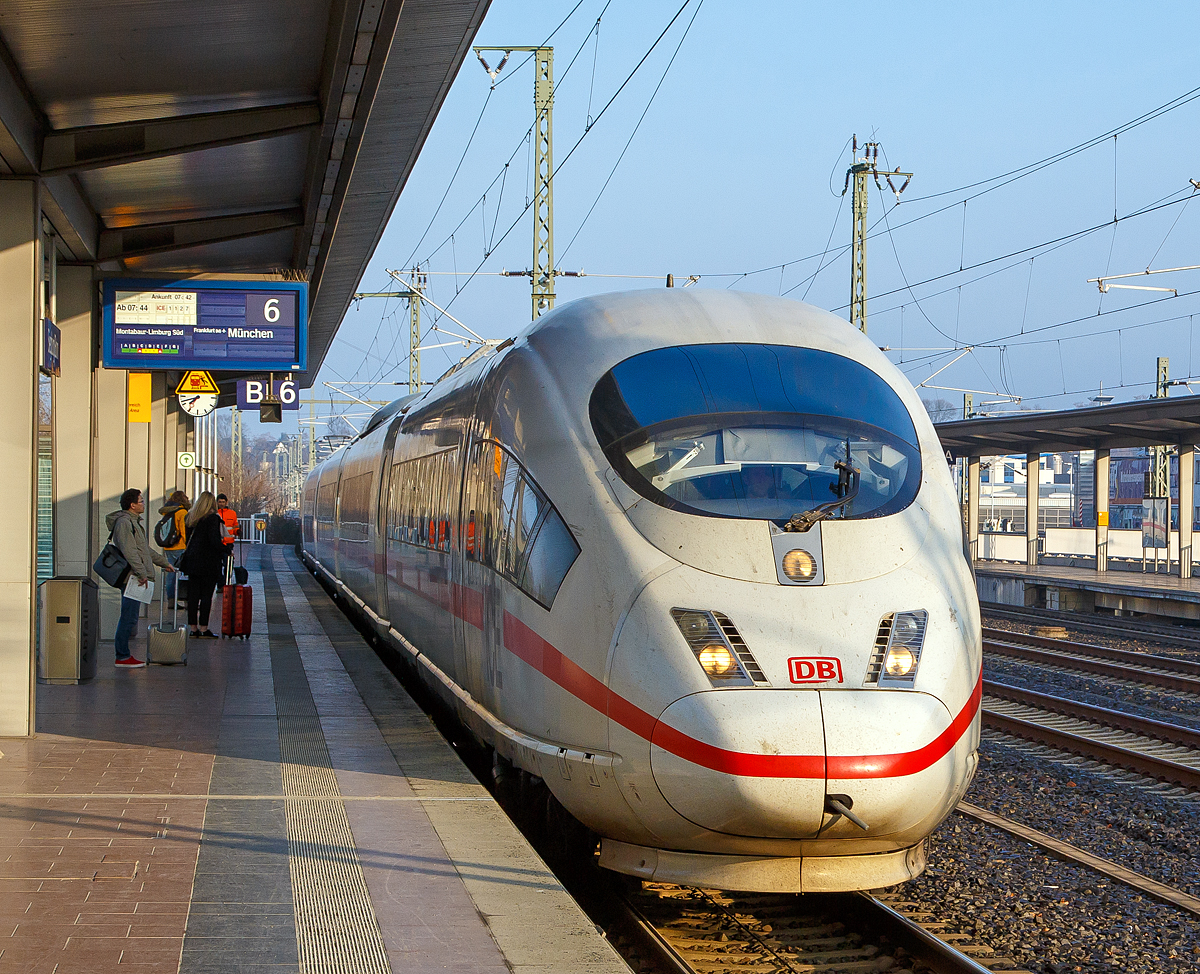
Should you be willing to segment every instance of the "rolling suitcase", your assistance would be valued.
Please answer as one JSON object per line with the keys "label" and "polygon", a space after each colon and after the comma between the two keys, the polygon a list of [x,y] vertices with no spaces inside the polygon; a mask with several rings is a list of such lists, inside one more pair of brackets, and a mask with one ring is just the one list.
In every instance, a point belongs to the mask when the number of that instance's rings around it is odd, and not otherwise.
{"label": "rolling suitcase", "polygon": [[164,625],[165,598],[160,597],[160,623],[148,627],[148,640],[146,658],[147,663],[170,665],[187,663],[187,643],[188,637],[187,628],[178,626],[177,620],[178,612],[178,596],[173,601],[173,617],[171,626]]}
{"label": "rolling suitcase", "polygon": [[[233,550],[231,550],[227,562],[225,584],[245,586],[248,582],[248,570],[241,564],[235,563]],[[242,555],[241,542],[234,542],[237,549],[237,562],[243,561]]]}
{"label": "rolling suitcase", "polygon": [[249,585],[227,584],[222,589],[222,615],[221,636],[230,638],[239,637],[246,639],[251,635],[253,591]]}

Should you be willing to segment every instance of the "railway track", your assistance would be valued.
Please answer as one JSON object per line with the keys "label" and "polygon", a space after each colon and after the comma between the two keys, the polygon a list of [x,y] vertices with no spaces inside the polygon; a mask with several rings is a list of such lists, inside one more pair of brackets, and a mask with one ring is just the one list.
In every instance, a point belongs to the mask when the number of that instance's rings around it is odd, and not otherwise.
{"label": "railway track", "polygon": [[645,960],[655,969],[676,974],[727,974],[731,972],[868,972],[913,969],[911,962],[939,974],[983,974],[990,970],[1024,974],[1015,962],[995,955],[972,934],[951,932],[914,904],[893,896],[890,903],[869,894],[795,895],[741,894],[646,883],[641,890],[623,897],[614,932],[634,949],[634,960]]}
{"label": "railway track", "polygon": [[1194,635],[1183,627],[1167,626],[1132,619],[1104,620],[1061,611],[1029,608],[1020,608],[989,602],[981,602],[981,611],[985,616],[1017,622],[1033,626],[1051,624],[1064,626],[1083,632],[1091,632],[1115,638],[1145,639],[1185,648],[1200,650],[1200,631]]}
{"label": "railway track", "polygon": [[1200,791],[1200,733],[1185,728],[990,681],[984,681],[983,720],[985,726],[1024,739],[1097,760],[1159,780]]}
{"label": "railway track", "polygon": [[983,648],[985,652],[1021,660],[1156,686],[1184,693],[1200,695],[1200,662],[1158,656],[986,628],[983,632]]}
{"label": "railway track", "polygon": [[1009,818],[961,801],[955,810],[960,814],[1000,829],[1026,842],[1036,845],[1062,861],[1081,865],[1121,882],[1159,901],[1178,907],[1200,916],[1200,898],[1158,881]]}

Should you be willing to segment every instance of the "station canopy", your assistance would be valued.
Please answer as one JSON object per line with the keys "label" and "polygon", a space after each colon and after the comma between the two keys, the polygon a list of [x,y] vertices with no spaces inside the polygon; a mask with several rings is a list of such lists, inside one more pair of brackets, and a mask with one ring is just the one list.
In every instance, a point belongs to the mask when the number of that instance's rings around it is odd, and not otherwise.
{"label": "station canopy", "polygon": [[1152,399],[1094,407],[1049,412],[1017,411],[1000,416],[942,423],[935,426],[944,450],[956,457],[1066,452],[1173,444],[1194,444],[1200,442],[1200,396],[1187,396],[1174,399]]}
{"label": "station canopy", "polygon": [[305,387],[319,368],[484,14],[490,0],[222,0],[18,0],[0,6],[0,174],[42,177],[42,208],[58,237],[60,258],[127,275],[267,273],[310,282],[308,374],[298,376]]}

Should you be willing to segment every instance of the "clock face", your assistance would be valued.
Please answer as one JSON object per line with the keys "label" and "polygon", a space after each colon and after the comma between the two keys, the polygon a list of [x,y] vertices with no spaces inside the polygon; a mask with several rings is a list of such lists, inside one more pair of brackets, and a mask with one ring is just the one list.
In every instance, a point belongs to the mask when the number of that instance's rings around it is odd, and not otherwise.
{"label": "clock face", "polygon": [[217,407],[218,395],[211,393],[180,393],[178,397],[180,406],[185,412],[194,417],[198,417],[208,415]]}

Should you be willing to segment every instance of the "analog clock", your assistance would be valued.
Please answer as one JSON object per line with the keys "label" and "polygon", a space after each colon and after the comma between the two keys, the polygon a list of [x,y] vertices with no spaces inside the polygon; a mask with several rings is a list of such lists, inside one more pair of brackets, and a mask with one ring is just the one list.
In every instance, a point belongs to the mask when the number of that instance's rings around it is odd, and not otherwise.
{"label": "analog clock", "polygon": [[206,416],[216,408],[218,400],[218,395],[213,393],[197,393],[185,392],[179,394],[178,398],[180,406],[185,412],[194,417]]}

